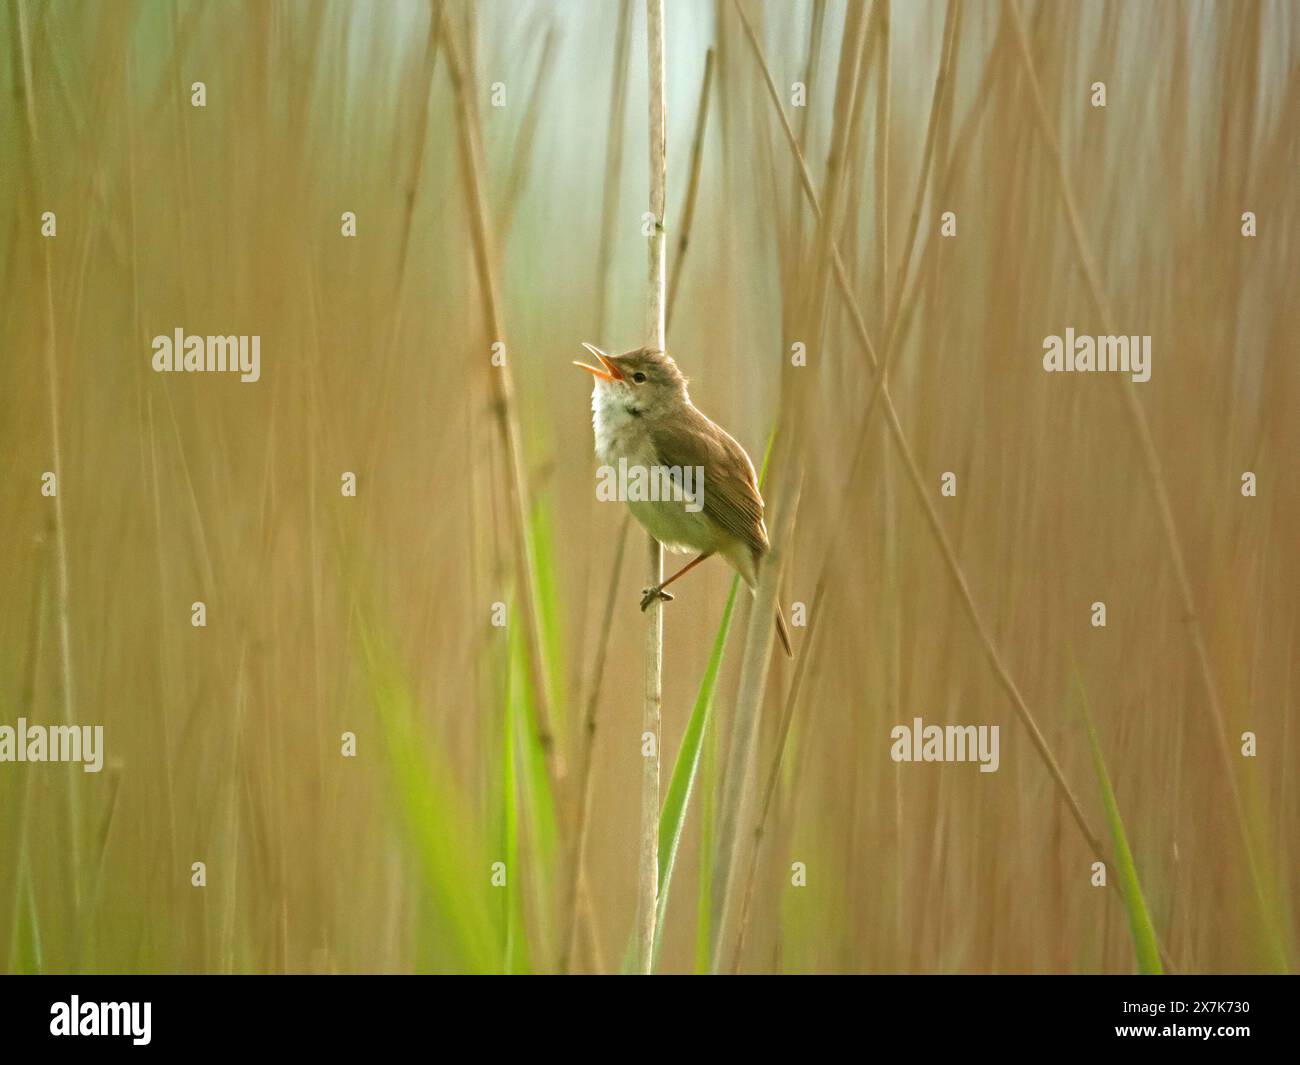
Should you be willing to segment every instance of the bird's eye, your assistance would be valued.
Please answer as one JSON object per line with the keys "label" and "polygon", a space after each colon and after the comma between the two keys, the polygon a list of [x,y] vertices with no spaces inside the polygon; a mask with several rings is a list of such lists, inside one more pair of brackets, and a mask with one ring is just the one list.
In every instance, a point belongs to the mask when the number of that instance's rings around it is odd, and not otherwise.
{"label": "bird's eye", "polygon": [[641,383],[645,382],[646,378],[645,373],[639,371],[633,374],[633,380],[637,383]]}

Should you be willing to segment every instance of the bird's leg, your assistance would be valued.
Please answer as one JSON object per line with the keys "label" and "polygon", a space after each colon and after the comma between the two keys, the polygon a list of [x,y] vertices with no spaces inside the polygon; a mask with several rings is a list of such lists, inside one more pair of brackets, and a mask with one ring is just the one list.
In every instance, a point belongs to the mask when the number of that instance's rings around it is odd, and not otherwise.
{"label": "bird's leg", "polygon": [[654,600],[659,599],[670,602],[674,597],[663,590],[668,586],[701,562],[711,556],[713,552],[709,551],[701,554],[660,584],[654,587],[643,589],[643,597],[641,601],[641,610],[645,611]]}

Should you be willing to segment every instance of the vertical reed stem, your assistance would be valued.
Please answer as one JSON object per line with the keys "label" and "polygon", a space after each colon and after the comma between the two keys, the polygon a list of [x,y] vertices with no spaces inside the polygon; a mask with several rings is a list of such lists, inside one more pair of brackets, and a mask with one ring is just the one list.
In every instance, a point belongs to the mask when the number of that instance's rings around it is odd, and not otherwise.
{"label": "vertical reed stem", "polygon": [[[550,687],[541,640],[542,624],[532,581],[536,570],[529,530],[531,502],[512,372],[508,363],[491,372],[492,409],[504,450],[513,515],[512,532],[518,596],[527,625],[528,664],[537,707],[538,740],[545,754],[550,782],[554,786],[560,775],[551,724]],[[493,262],[495,245],[487,209],[480,133],[472,99],[473,86],[468,83],[471,71],[464,58],[445,7],[441,9],[442,41],[457,102],[457,123],[461,165],[484,322],[489,341],[505,342],[504,318]]]}
{"label": "vertical reed stem", "polygon": [[[49,382],[49,406],[51,441],[51,463],[55,486],[52,502],[53,516],[50,523],[54,536],[56,618],[58,623],[63,721],[65,726],[73,726],[75,704],[69,614],[69,575],[66,527],[61,493],[65,488],[61,455],[57,348],[50,243],[41,240],[41,257],[45,296],[45,319],[44,348],[46,372]],[[30,191],[35,212],[43,175],[38,157],[41,141],[36,115],[35,94],[30,51],[30,30],[26,5],[21,3],[17,8],[24,113],[29,141]],[[81,911],[81,809],[79,795],[79,775],[70,763],[65,772],[72,890],[75,917],[79,919]]]}
{"label": "vertical reed stem", "polygon": [[[658,886],[658,849],[663,612],[662,600],[656,600],[648,612],[645,645],[645,687],[642,731],[654,737],[651,752],[644,758],[643,768],[637,928],[638,971],[648,975],[652,969]],[[647,345],[662,351],[665,347],[665,258],[664,222],[666,173],[666,106],[662,0],[647,0],[647,49],[649,72],[649,124],[650,138],[649,205],[655,221],[649,247],[649,278],[647,290]],[[662,548],[652,536],[649,540],[649,584],[656,587],[662,580]]]}

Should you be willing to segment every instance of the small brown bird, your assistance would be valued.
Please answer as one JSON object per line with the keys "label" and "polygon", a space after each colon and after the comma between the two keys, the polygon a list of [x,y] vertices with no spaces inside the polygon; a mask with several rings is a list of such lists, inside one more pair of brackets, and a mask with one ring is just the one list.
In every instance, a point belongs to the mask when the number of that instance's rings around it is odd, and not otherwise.
{"label": "small brown bird", "polygon": [[[751,461],[740,443],[696,408],[689,398],[686,379],[666,352],[643,348],[612,356],[585,342],[583,346],[597,359],[600,367],[575,362],[596,377],[592,397],[596,455],[606,466],[671,471],[679,484],[684,470],[703,470],[700,498],[627,499],[630,509],[641,525],[670,552],[697,554],[695,558],[659,585],[644,590],[641,607],[644,611],[655,599],[672,600],[665,588],[715,552],[725,558],[754,592],[760,565],[770,546],[763,518],[764,506]],[[775,619],[777,632],[786,654],[792,657],[789,635],[778,602]]]}

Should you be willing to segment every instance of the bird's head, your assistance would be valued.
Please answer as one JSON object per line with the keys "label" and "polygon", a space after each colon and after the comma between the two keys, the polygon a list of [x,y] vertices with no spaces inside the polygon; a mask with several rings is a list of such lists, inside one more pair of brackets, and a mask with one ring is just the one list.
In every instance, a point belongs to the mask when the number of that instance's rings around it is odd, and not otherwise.
{"label": "bird's head", "polygon": [[610,355],[585,342],[584,347],[594,356],[599,365],[595,366],[580,362],[574,363],[596,377],[595,386],[598,397],[606,402],[617,402],[633,415],[652,414],[668,409],[687,400],[687,380],[681,373],[673,359],[666,352],[647,348],[639,348],[617,355]]}

